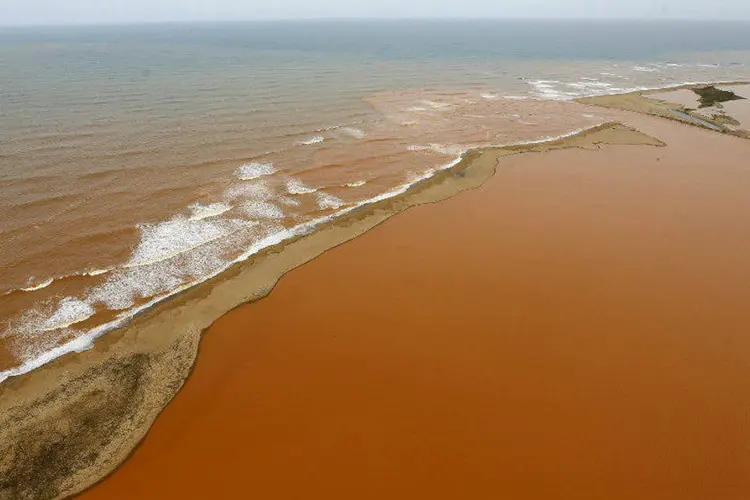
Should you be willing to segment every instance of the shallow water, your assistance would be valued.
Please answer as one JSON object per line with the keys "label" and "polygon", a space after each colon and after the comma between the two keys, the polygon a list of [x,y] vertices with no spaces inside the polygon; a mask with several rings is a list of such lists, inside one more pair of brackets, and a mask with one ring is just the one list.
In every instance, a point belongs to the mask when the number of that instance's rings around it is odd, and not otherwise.
{"label": "shallow water", "polygon": [[734,23],[679,24],[478,22],[266,23],[95,28],[31,28],[0,31],[0,315],[0,378],[29,369],[67,351],[87,348],[91,338],[144,307],[219,272],[260,249],[306,230],[372,198],[395,192],[453,162],[468,148],[553,137],[610,120],[612,113],[568,102],[575,97],[673,85],[693,81],[732,81],[750,78],[750,26]]}

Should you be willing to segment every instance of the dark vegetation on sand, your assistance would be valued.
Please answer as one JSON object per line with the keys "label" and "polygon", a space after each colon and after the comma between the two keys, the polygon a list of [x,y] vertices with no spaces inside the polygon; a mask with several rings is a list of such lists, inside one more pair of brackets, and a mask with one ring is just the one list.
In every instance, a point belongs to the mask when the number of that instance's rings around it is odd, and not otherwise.
{"label": "dark vegetation on sand", "polygon": [[700,96],[700,108],[711,107],[719,103],[736,100],[746,99],[730,91],[718,89],[713,86],[706,86],[708,87],[694,88],[693,91]]}

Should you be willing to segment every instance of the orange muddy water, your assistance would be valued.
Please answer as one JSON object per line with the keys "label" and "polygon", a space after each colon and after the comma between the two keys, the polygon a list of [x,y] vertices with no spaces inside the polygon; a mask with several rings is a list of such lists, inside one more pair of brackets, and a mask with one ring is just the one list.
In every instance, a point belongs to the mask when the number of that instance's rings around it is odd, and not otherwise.
{"label": "orange muddy water", "polygon": [[147,498],[402,499],[744,499],[750,497],[750,274],[750,164],[750,142],[686,126],[636,118],[640,129],[667,142],[667,147],[609,146],[599,151],[569,150],[503,157],[497,174],[479,189],[438,204],[416,207],[287,275],[267,299],[229,312],[206,332],[193,375],[128,462],[105,481],[80,497],[86,500]]}

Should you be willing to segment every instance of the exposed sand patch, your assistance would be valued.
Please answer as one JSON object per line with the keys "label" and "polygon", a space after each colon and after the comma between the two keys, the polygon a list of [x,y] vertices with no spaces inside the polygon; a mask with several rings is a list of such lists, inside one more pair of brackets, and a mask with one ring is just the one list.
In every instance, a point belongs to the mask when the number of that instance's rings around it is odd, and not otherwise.
{"label": "exposed sand patch", "polygon": [[[676,89],[660,91],[641,91],[625,94],[601,96],[577,99],[576,102],[613,109],[618,109],[656,116],[685,123],[744,138],[750,138],[750,134],[745,128],[747,123],[745,105],[736,103],[747,103],[747,100],[731,101],[723,102],[714,106],[701,108],[701,99],[693,89],[705,89],[714,87],[709,85],[687,85]],[[718,87],[723,88],[736,88],[748,87],[748,85],[739,83]],[[739,114],[739,118],[730,113],[730,108]],[[692,92],[696,99],[691,98],[687,92]]]}
{"label": "exposed sand patch", "polygon": [[644,94],[646,97],[676,104],[683,108],[694,109],[698,108],[700,104],[698,95],[690,89],[680,89],[675,91],[665,92],[659,92]]}

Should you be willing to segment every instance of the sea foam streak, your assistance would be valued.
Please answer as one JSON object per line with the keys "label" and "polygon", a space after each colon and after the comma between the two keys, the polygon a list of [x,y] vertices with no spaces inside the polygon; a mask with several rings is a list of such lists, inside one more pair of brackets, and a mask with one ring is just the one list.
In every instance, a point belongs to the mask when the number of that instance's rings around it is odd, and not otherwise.
{"label": "sea foam streak", "polygon": [[95,309],[88,303],[72,297],[65,297],[59,304],[57,309],[44,325],[43,330],[48,331],[66,328],[74,324],[82,322],[92,317],[95,313]]}
{"label": "sea foam streak", "polygon": [[294,178],[289,178],[286,182],[286,188],[288,193],[293,195],[314,193],[318,189],[308,187],[299,180]]}
{"label": "sea foam streak", "polygon": [[322,209],[336,209],[342,207],[345,203],[340,199],[332,195],[322,192],[317,192],[317,198],[318,206]]}
{"label": "sea foam streak", "polygon": [[345,127],[341,129],[343,133],[351,137],[358,139],[362,139],[366,137],[366,133],[363,131],[359,129],[350,127]]}
{"label": "sea foam streak", "polygon": [[52,284],[55,280],[51,278],[46,281],[40,283],[36,285],[33,285],[29,287],[19,289],[25,292],[30,292],[39,290],[47,287]]}
{"label": "sea foam streak", "polygon": [[126,267],[142,266],[166,260],[197,247],[227,235],[235,229],[235,225],[228,221],[192,220],[179,216],[170,220],[153,224],[143,224],[139,226],[141,233],[141,239]]}
{"label": "sea foam streak", "polygon": [[207,205],[202,205],[197,203],[190,206],[191,214],[188,220],[197,221],[218,216],[232,209],[232,207],[225,203],[214,203]]}
{"label": "sea foam streak", "polygon": [[240,206],[243,212],[253,219],[281,219],[285,217],[283,210],[275,204],[266,201],[258,200],[250,200]]}
{"label": "sea foam streak", "polygon": [[251,162],[238,167],[237,174],[238,178],[242,180],[253,180],[268,175],[272,174],[276,171],[272,163]]}
{"label": "sea foam streak", "polygon": [[[27,356],[21,366],[0,372],[0,383],[9,377],[25,374],[59,357],[72,352],[81,352],[92,347],[93,341],[113,329],[121,326],[132,317],[160,302],[200,283],[215,277],[233,265],[246,260],[264,249],[281,243],[292,238],[308,234],[323,224],[333,221],[359,208],[403,194],[416,184],[430,178],[439,172],[453,167],[461,161],[466,150],[452,161],[418,176],[413,176],[407,183],[389,191],[349,206],[335,213],[317,218],[288,229],[279,229],[253,243],[242,255],[228,262],[216,262],[216,266],[199,278],[186,283],[179,281],[177,275],[183,276],[183,271],[164,280],[164,273],[153,277],[156,281],[150,293],[156,290],[165,290],[160,294],[142,305],[132,308],[132,300],[129,305],[124,302],[116,305],[111,303],[113,309],[131,308],[120,313],[113,321],[96,327],[70,341],[50,349]],[[90,304],[95,303],[108,295],[106,286],[99,286],[99,294],[91,293],[86,302],[71,302],[60,306],[50,319],[48,324],[57,323],[63,324],[68,319],[83,318],[89,311]],[[563,135],[518,143],[496,145],[492,147],[538,144],[562,139],[576,135],[596,127],[584,128]],[[129,283],[135,286],[142,286],[143,276],[134,276],[128,278],[115,280],[107,283]],[[144,273],[153,266],[146,266],[141,268],[125,269],[117,270],[118,273]],[[109,290],[114,296],[118,293]],[[211,266],[204,266],[206,271]],[[56,316],[55,322],[51,320]]]}
{"label": "sea foam streak", "polygon": [[325,138],[321,136],[316,136],[309,139],[303,141],[299,141],[298,144],[301,145],[311,145],[321,143],[325,141]]}

